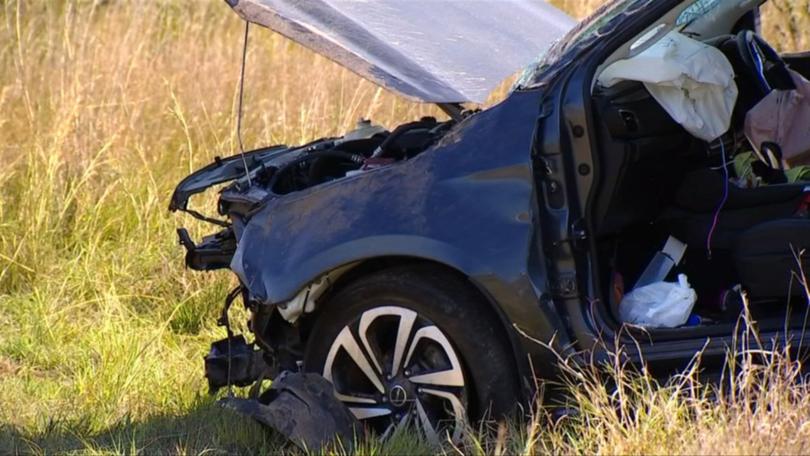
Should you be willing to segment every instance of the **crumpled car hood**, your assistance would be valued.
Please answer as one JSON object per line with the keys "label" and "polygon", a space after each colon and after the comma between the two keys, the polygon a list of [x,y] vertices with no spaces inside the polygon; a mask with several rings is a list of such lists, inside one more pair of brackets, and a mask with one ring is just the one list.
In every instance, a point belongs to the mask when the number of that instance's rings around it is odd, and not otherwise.
{"label": "crumpled car hood", "polygon": [[226,0],[243,19],[265,26],[334,61],[381,86],[418,101],[437,103],[484,102],[491,91],[506,78],[530,63],[575,25],[575,21],[564,13],[542,0],[295,0]]}

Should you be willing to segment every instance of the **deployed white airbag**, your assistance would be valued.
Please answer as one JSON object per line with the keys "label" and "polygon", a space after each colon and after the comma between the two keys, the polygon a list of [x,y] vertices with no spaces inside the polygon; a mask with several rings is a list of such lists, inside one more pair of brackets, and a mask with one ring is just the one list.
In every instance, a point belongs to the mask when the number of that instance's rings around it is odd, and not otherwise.
{"label": "deployed white airbag", "polygon": [[709,141],[716,139],[729,130],[732,112],[736,102],[738,90],[734,80],[734,71],[728,59],[717,49],[673,31],[636,56],[615,62],[606,68],[598,78],[598,82],[605,87],[610,87],[624,80],[640,81],[673,119],[696,137]]}

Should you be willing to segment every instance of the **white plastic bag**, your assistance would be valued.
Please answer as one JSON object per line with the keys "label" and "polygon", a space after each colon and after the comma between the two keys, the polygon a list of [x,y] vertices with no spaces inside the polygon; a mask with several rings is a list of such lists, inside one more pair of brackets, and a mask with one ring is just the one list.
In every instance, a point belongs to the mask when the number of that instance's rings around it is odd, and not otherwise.
{"label": "white plastic bag", "polygon": [[697,298],[696,292],[691,288],[684,274],[678,276],[679,283],[658,282],[636,289],[627,294],[620,303],[619,312],[621,318],[624,322],[650,328],[674,328],[684,325],[688,320]]}

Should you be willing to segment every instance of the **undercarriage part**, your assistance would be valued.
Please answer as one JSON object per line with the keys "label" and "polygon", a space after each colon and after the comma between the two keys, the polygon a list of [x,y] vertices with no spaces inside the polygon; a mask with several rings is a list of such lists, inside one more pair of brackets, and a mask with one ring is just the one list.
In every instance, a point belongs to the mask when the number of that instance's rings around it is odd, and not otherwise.
{"label": "undercarriage part", "polygon": [[254,308],[249,324],[250,330],[255,334],[255,343],[265,354],[265,359],[271,365],[267,375],[274,378],[279,372],[288,371],[298,371],[303,354],[304,345],[302,341],[301,325],[293,325],[288,322],[276,311],[277,307],[260,305]]}
{"label": "undercarriage part", "polygon": [[293,324],[303,313],[311,313],[314,309],[315,301],[329,286],[333,282],[330,282],[328,274],[311,284],[304,289],[290,301],[284,305],[278,307],[279,312],[284,319]]}
{"label": "undercarriage part", "polygon": [[320,375],[308,373],[295,373],[285,372],[273,380],[271,388],[261,395],[260,399],[229,398],[223,399],[220,403],[225,407],[247,416],[275,430],[300,447],[306,450],[316,451],[333,442],[338,442],[343,449],[350,449],[361,430],[360,425],[345,405],[336,398],[332,384]]}
{"label": "undercarriage part", "polygon": [[[268,368],[261,350],[256,350],[253,343],[249,344],[241,334],[212,343],[210,352],[205,357],[205,373],[211,395],[219,389],[228,385],[243,386],[248,386],[257,381]],[[229,352],[231,356],[229,361]]]}
{"label": "undercarriage part", "polygon": [[227,268],[230,264],[232,258],[236,249],[236,241],[233,230],[230,227],[218,233],[204,237],[202,241],[199,245],[194,243],[185,227],[177,230],[180,244],[187,250],[185,261],[187,266],[191,269],[201,271],[208,271]]}
{"label": "undercarriage part", "polygon": [[291,323],[295,323],[300,316],[305,313],[310,313],[314,311],[316,301],[340,276],[351,268],[354,263],[336,269],[321,277],[300,291],[293,299],[286,303],[278,306],[279,313],[285,320]]}

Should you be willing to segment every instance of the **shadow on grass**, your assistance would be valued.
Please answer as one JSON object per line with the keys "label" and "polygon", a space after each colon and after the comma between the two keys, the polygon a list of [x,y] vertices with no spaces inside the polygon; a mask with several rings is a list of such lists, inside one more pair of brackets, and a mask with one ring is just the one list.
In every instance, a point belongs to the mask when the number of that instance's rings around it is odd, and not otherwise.
{"label": "shadow on grass", "polygon": [[[181,415],[156,415],[141,421],[135,421],[124,418],[113,426],[98,432],[87,431],[81,423],[50,422],[41,433],[32,435],[11,426],[0,424],[0,454],[59,454],[70,453],[137,454],[283,454],[298,455],[306,453],[287,441],[279,434],[249,419],[217,405],[213,399],[202,399],[191,411]],[[350,452],[340,446],[326,452],[332,454],[400,454],[405,455],[430,454],[437,451],[410,431],[396,432],[392,437],[383,442],[373,437],[360,440]]]}
{"label": "shadow on grass", "polygon": [[220,454],[299,453],[279,435],[262,427],[252,420],[220,407],[211,400],[202,400],[195,408],[183,415],[159,415],[150,417],[142,421],[136,421],[125,418],[112,426],[99,432],[86,431],[81,423],[66,424],[55,422],[49,423],[42,432],[32,435],[13,427],[0,424],[0,454],[93,452],[122,454],[141,453],[147,454],[206,453]]}

